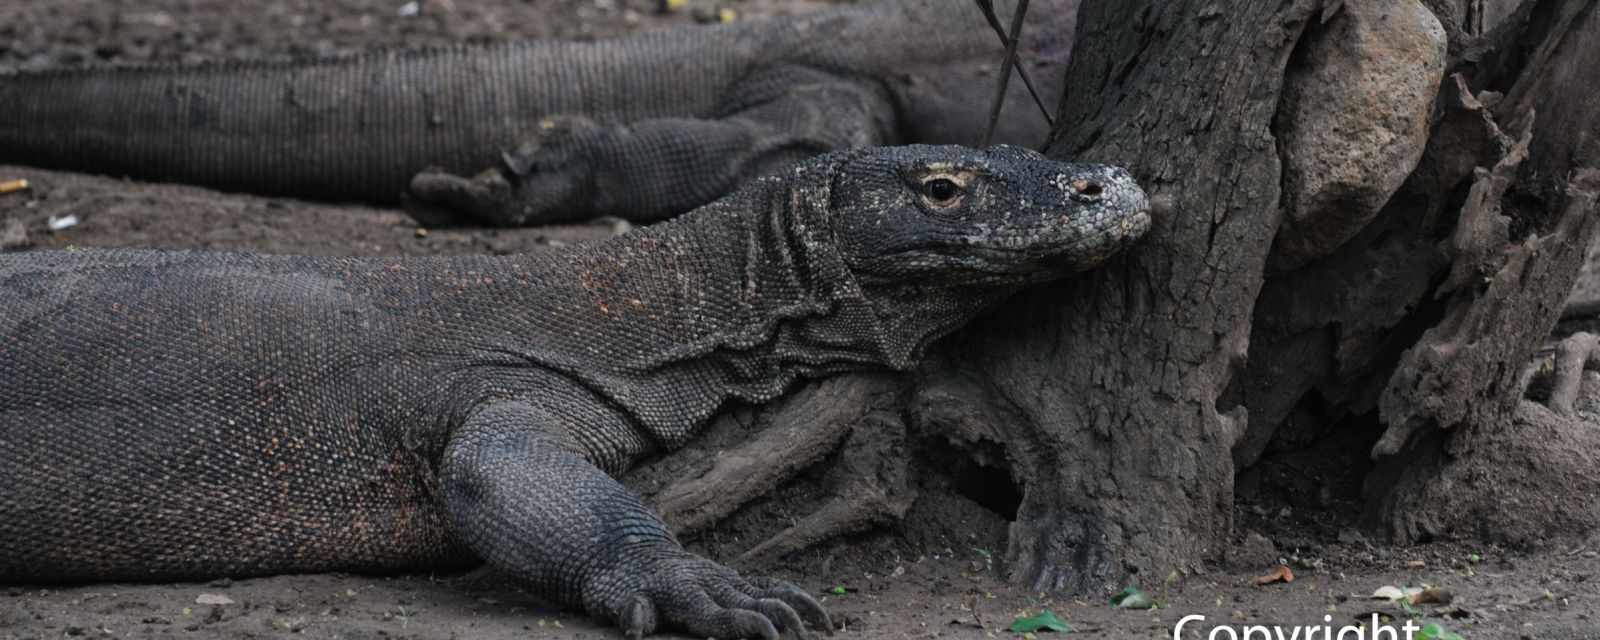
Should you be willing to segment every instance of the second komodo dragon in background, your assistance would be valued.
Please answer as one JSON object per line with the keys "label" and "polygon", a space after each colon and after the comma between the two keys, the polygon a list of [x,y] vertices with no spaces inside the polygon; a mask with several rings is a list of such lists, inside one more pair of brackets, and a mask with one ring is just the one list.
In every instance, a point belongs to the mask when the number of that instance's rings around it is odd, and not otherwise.
{"label": "second komodo dragon in background", "polygon": [[[603,42],[523,42],[418,51],[391,51],[322,61],[53,71],[0,76],[0,162],[180,182],[269,195],[393,205],[408,190],[432,223],[452,218],[506,225],[537,224],[607,215],[650,221],[682,213],[731,192],[738,183],[798,159],[835,149],[902,143],[980,145],[1003,49],[972,0],[884,0],[876,3],[794,17],[656,32]],[[1020,56],[1032,66],[1069,57],[1074,0],[1036,0]],[[1031,145],[1042,144],[1048,127],[1019,82],[1012,82],[996,142]],[[1060,65],[1033,73],[1046,105],[1055,105],[1065,70]]]}
{"label": "second komodo dragon in background", "polygon": [[834,152],[765,178],[688,215],[600,243],[521,256],[430,258],[312,258],[197,252],[71,251],[0,254],[0,566],[0,582],[162,580],[344,570],[373,571],[460,566],[476,557],[530,582],[543,595],[643,635],[664,624],[702,636],[775,638],[777,630],[831,625],[815,600],[788,583],[749,578],[684,550],[653,512],[610,476],[645,455],[681,447],[726,401],[767,402],[797,379],[869,367],[909,368],[933,341],[1020,288],[1090,268],[1140,237],[1151,226],[1146,197],[1126,171],[1106,166],[1057,163],[1026,149],[911,146]]}

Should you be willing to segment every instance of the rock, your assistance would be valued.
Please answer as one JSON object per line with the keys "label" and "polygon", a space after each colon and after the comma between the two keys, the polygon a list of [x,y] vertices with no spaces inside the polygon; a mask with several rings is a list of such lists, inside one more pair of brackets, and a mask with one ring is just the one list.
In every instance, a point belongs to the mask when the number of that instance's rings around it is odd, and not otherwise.
{"label": "rock", "polygon": [[31,242],[24,224],[19,220],[10,220],[0,224],[0,251],[25,249],[31,246]]}
{"label": "rock", "polygon": [[1293,268],[1333,251],[1368,225],[1419,162],[1428,136],[1428,118],[1442,80],[1446,56],[1446,34],[1435,16],[1417,0],[1351,0],[1322,25],[1312,25],[1291,60],[1275,130],[1284,164],[1283,221],[1275,242],[1271,265],[1276,269]]}
{"label": "rock", "polygon": [[1250,532],[1240,544],[1232,546],[1225,550],[1224,559],[1230,571],[1243,572],[1258,572],[1276,567],[1279,563],[1279,555],[1275,546],[1269,539],[1257,532]]}
{"label": "rock", "polygon": [[1343,544],[1351,544],[1370,545],[1364,534],[1357,530],[1352,528],[1345,528],[1340,530],[1337,536],[1337,540]]}
{"label": "rock", "polygon": [[234,600],[225,595],[218,594],[202,593],[195,600],[196,604],[215,605],[226,605],[235,604]]}
{"label": "rock", "polygon": [[731,9],[715,3],[702,3],[694,6],[691,11],[691,16],[698,22],[704,24],[726,23],[736,21],[737,13]]}

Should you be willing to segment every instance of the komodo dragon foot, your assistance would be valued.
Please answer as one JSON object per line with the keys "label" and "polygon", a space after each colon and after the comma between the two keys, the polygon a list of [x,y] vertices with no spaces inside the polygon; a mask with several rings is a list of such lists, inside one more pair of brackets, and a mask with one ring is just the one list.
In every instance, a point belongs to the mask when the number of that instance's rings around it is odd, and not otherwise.
{"label": "komodo dragon foot", "polygon": [[541,122],[538,137],[522,142],[515,151],[502,153],[503,166],[486,169],[471,177],[463,177],[436,167],[428,168],[413,177],[405,202],[406,211],[423,226],[441,226],[471,221],[503,226],[521,226],[582,220],[593,216],[597,196],[593,169],[582,152],[602,128],[588,118],[574,117],[548,118]]}
{"label": "komodo dragon foot", "polygon": [[681,629],[702,637],[779,639],[780,632],[807,639],[806,622],[831,634],[831,619],[815,599],[791,583],[740,576],[735,570],[686,551],[648,507],[581,453],[570,433],[623,434],[629,426],[618,410],[560,394],[577,392],[569,383],[547,382],[541,391],[568,400],[560,403],[533,399],[491,403],[473,412],[452,435],[439,470],[440,496],[459,540],[488,564],[525,581],[560,603],[581,607],[596,618],[615,623],[631,637],[640,638],[662,627]]}
{"label": "komodo dragon foot", "polygon": [[[798,587],[785,581],[760,577],[743,577],[731,569],[686,552],[656,558],[645,568],[630,565],[617,572],[618,590],[631,592],[612,615],[629,638],[641,638],[656,631],[661,620],[669,619],[685,629],[710,637],[779,639],[781,633],[791,633],[799,639],[810,638],[802,619],[831,636],[834,632],[829,616],[817,601]],[[647,577],[648,584],[638,584],[641,575]]]}

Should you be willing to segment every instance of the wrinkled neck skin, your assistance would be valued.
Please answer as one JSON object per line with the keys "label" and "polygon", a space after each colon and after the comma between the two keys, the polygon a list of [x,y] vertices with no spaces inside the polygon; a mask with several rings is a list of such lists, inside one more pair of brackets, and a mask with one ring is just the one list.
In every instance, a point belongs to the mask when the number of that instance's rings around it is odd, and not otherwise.
{"label": "wrinkled neck skin", "polygon": [[993,301],[1009,295],[1016,287],[961,290],[925,281],[910,283],[864,282],[851,271],[833,235],[830,168],[810,169],[816,176],[795,178],[788,189],[774,189],[765,202],[750,211],[757,223],[746,227],[738,241],[750,258],[743,263],[744,290],[770,293],[757,305],[760,324],[769,327],[759,348],[726,350],[716,356],[727,360],[773,359],[801,365],[785,374],[815,375],[836,371],[881,367],[904,371],[915,365],[930,342],[954,330]]}
{"label": "wrinkled neck skin", "polygon": [[1021,289],[1024,283],[991,281],[967,286],[925,278],[883,280],[856,276],[841,253],[831,218],[839,206],[833,202],[832,167],[808,168],[816,175],[795,180],[789,189],[775,189],[766,204],[755,211],[760,222],[740,242],[761,258],[748,262],[764,269],[754,287],[771,292],[790,282],[802,283],[805,299],[765,307],[765,321],[778,328],[764,348],[771,353],[835,354],[842,370],[879,366],[903,372],[915,366],[931,343],[957,329],[978,314]]}
{"label": "wrinkled neck skin", "polygon": [[922,359],[931,344],[955,331],[977,316],[1020,290],[1021,285],[1005,285],[960,289],[946,288],[931,295],[924,285],[902,284],[894,286],[869,287],[868,296],[882,326],[881,332],[889,346],[885,351],[889,368],[899,371],[910,370]]}
{"label": "wrinkled neck skin", "polygon": [[[998,82],[998,71],[1003,58],[1003,46],[973,2],[967,1],[957,10],[937,17],[936,29],[959,30],[959,38],[976,49],[952,62],[948,53],[943,60],[909,59],[900,73],[888,76],[889,88],[896,102],[907,139],[930,144],[981,145]],[[1048,110],[1054,111],[1060,100],[1074,37],[1078,0],[1031,0],[1018,53]],[[1049,133],[1049,125],[1020,79],[1013,70],[992,143],[1040,148]],[[997,0],[996,13],[1004,28],[1009,29],[1016,0]]]}

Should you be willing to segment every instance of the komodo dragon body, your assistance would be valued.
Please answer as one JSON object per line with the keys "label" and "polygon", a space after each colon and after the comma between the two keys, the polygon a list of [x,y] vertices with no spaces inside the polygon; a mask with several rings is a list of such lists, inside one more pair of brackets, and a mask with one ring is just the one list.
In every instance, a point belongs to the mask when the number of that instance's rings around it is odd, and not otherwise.
{"label": "komodo dragon body", "polygon": [[0,582],[156,580],[339,570],[374,571],[458,565],[475,557],[530,581],[541,594],[642,634],[664,624],[715,637],[773,636],[774,629],[828,624],[820,606],[790,584],[747,578],[683,550],[653,512],[609,476],[644,455],[679,447],[727,400],[768,401],[797,379],[868,367],[909,368],[928,343],[1019,288],[1091,267],[1142,235],[1151,224],[1144,194],[1120,168],[1057,163],[1025,149],[911,146],[835,152],[810,159],[678,219],[595,244],[518,257],[321,258],[127,250],[36,252],[0,256]]}
{"label": "komodo dragon body", "polygon": [[[730,192],[740,181],[822,151],[882,144],[917,143],[979,145],[1004,48],[971,0],[885,0],[879,3],[794,17],[657,32],[604,42],[522,42],[421,51],[392,51],[324,61],[51,71],[0,76],[0,161],[176,182],[270,195],[394,205],[407,190],[421,210],[513,225],[612,215],[650,221],[679,214]],[[1076,0],[1042,0],[1029,13],[1037,24],[1025,33],[1024,57],[1030,65],[1063,61],[1070,53],[1071,21]],[[1048,125],[1015,81],[995,141],[1031,145],[1043,141]],[[1046,104],[1054,105],[1063,73],[1059,67],[1035,73]]]}

